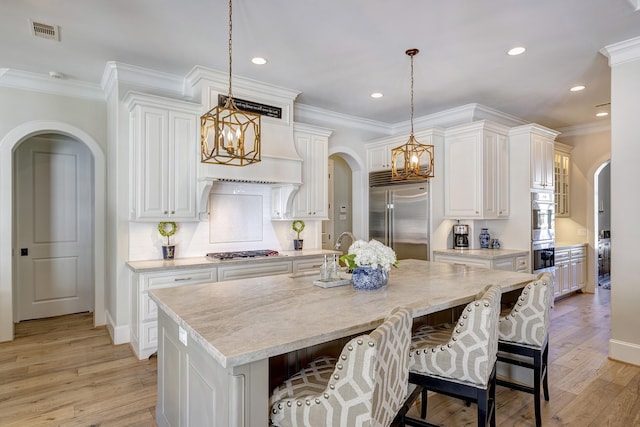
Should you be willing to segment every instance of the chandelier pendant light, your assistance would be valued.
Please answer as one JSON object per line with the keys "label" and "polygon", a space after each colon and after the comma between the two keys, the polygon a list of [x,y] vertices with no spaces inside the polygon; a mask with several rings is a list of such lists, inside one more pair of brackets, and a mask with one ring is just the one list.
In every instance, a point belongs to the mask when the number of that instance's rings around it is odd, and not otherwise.
{"label": "chandelier pendant light", "polygon": [[229,64],[229,83],[227,99],[224,106],[216,106],[201,117],[201,162],[206,163],[221,164],[237,166],[244,166],[261,161],[261,116],[254,113],[238,110],[233,99],[232,88],[232,1],[229,0],[229,40],[228,44]]}
{"label": "chandelier pendant light", "polygon": [[434,177],[434,146],[421,144],[416,139],[414,135],[414,56],[419,53],[419,49],[410,49],[405,52],[411,59],[411,127],[409,139],[406,143],[398,147],[392,149],[392,180],[396,181],[407,180],[424,180]]}

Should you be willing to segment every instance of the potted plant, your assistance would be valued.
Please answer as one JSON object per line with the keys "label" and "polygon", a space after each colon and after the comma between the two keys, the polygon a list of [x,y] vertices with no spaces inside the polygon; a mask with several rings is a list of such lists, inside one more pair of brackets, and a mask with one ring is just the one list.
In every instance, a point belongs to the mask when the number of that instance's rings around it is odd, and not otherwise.
{"label": "potted plant", "polygon": [[177,230],[177,226],[175,222],[160,222],[158,225],[158,230],[160,235],[167,238],[167,244],[162,246],[163,254],[163,259],[173,259],[175,254],[175,245],[170,245],[170,237],[174,235]]}
{"label": "potted plant", "polygon": [[356,240],[350,247],[347,254],[339,258],[346,264],[348,269],[352,271],[352,283],[355,289],[368,290],[374,290],[386,285],[388,281],[389,271],[392,266],[396,267],[398,263],[397,257],[393,249],[376,240],[371,240],[368,242],[361,240]]}
{"label": "potted plant", "polygon": [[303,239],[300,239],[300,233],[304,230],[305,226],[305,225],[304,221],[300,220],[294,220],[292,223],[292,228],[297,234],[297,238],[293,240],[294,248],[294,250],[302,250],[303,248]]}

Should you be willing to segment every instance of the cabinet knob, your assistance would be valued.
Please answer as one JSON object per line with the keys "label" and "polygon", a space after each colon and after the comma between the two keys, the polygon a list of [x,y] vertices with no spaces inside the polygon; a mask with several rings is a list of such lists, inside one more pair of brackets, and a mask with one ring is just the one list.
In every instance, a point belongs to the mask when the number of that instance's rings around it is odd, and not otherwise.
{"label": "cabinet knob", "polygon": [[168,213],[168,211],[164,211],[164,214],[167,215]]}
{"label": "cabinet knob", "polygon": [[175,211],[171,211],[172,216],[174,213],[175,215]]}

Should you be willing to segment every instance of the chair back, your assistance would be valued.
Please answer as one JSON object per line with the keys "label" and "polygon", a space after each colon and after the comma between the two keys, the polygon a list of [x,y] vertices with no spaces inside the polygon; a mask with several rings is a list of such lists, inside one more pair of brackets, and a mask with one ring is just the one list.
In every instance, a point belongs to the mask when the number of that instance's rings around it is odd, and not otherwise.
{"label": "chair back", "polygon": [[508,315],[500,319],[499,328],[499,334],[500,340],[522,344],[540,348],[547,339],[551,321],[551,307],[553,300],[554,279],[551,273],[546,272],[539,275],[537,279],[524,287],[516,304]]}
{"label": "chair back", "polygon": [[386,427],[390,425],[406,399],[408,391],[408,377],[409,349],[411,341],[411,333],[413,321],[411,309],[406,308],[399,308],[394,310],[384,323],[377,328],[369,335],[376,349],[373,377],[374,385],[372,400],[372,426]]}
{"label": "chair back", "polygon": [[[294,387],[304,391],[293,397],[283,398],[276,396],[274,402],[278,399],[277,407],[272,409],[271,423],[279,426],[388,427],[392,422],[407,398],[408,382],[409,347],[411,342],[412,312],[409,308],[395,308],[381,325],[369,334],[353,338],[343,348],[323,391],[313,391],[305,382],[312,382],[323,378],[308,378],[285,387],[280,394],[291,395],[287,387]],[[312,370],[325,377],[315,365]],[[306,376],[314,373],[307,371]]]}
{"label": "chair back", "polygon": [[420,342],[411,354],[410,361],[410,371],[437,376],[472,385],[479,388],[486,388],[497,359],[498,335],[498,323],[500,310],[501,288],[495,284],[487,287],[477,296],[475,301],[467,304],[453,328],[448,324],[418,329],[413,336],[414,343]]}

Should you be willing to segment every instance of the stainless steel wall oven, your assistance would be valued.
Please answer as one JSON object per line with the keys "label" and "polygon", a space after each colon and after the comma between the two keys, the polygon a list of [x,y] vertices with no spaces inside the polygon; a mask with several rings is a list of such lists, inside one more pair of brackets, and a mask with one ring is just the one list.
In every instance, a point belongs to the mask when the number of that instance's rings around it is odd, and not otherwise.
{"label": "stainless steel wall oven", "polygon": [[531,209],[532,213],[532,242],[554,240],[555,234],[555,230],[554,226],[555,222],[555,216],[554,195],[551,193],[533,192],[532,195]]}
{"label": "stainless steel wall oven", "polygon": [[554,273],[555,271],[555,253],[554,242],[550,241],[545,242],[532,242],[532,269],[534,274],[548,271]]}

